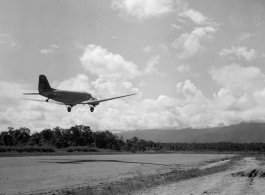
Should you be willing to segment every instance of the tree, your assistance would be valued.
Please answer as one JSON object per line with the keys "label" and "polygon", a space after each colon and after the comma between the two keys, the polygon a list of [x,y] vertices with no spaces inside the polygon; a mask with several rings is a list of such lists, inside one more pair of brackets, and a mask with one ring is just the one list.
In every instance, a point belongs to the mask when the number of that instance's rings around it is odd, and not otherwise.
{"label": "tree", "polygon": [[25,127],[20,127],[20,128],[13,131],[13,137],[15,141],[16,145],[26,145],[30,139],[30,129],[29,129]]}
{"label": "tree", "polygon": [[84,145],[88,145],[89,146],[93,144],[94,142],[93,136],[93,132],[91,130],[89,126],[81,126],[81,135],[84,139]]}
{"label": "tree", "polygon": [[15,145],[12,134],[9,132],[1,132],[1,137],[0,135],[1,139],[1,143],[2,145],[11,146]]}
{"label": "tree", "polygon": [[53,133],[51,129],[45,129],[41,131],[40,134],[41,138],[41,142],[45,144],[51,144],[52,139],[53,135]]}
{"label": "tree", "polygon": [[41,145],[41,138],[40,133],[36,132],[35,132],[31,135],[30,140],[30,145],[36,145],[37,146]]}

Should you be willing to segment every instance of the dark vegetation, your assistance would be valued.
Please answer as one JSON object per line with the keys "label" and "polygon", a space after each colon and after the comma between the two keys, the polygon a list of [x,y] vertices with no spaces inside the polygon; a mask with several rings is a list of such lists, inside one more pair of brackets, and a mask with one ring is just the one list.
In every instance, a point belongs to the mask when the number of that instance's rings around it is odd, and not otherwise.
{"label": "dark vegetation", "polygon": [[74,126],[68,129],[65,129],[58,127],[51,129],[45,129],[40,132],[35,132],[32,134],[30,133],[30,129],[23,127],[16,129],[9,127],[7,131],[1,132],[0,137],[0,152],[9,152],[13,151],[22,152],[54,152],[58,149],[62,151],[72,152],[76,151],[83,152],[95,152],[99,149],[108,149],[116,151],[127,151],[134,152],[138,151],[155,150],[161,149],[160,144],[149,141],[141,140],[136,137],[125,141],[121,138],[107,130],[105,131],[98,131],[92,132],[89,126],[78,125],[80,126]]}
{"label": "dark vegetation", "polygon": [[68,129],[65,129],[58,127],[51,129],[45,129],[39,132],[30,133],[30,129],[23,127],[16,129],[9,127],[7,131],[1,132],[0,137],[0,152],[54,152],[59,150],[69,152],[96,152],[100,149],[105,149],[118,152],[122,151],[129,152],[144,152],[148,151],[157,152],[171,152],[180,151],[205,152],[209,151],[218,152],[265,152],[265,143],[261,142],[253,143],[235,143],[229,142],[207,143],[162,143],[144,140],[134,136],[130,139],[124,140],[122,134],[120,137],[107,130],[105,131],[92,131],[89,126],[78,125],[80,126],[74,126]]}

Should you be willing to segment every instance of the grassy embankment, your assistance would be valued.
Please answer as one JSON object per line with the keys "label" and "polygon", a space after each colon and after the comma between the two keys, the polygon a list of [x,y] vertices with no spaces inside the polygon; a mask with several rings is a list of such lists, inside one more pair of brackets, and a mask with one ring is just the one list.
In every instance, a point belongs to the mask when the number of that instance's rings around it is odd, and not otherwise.
{"label": "grassy embankment", "polygon": [[[203,170],[198,168],[194,168],[186,170],[174,170],[167,173],[162,174],[148,175],[144,175],[140,174],[133,178],[122,182],[116,183],[112,183],[102,189],[98,190],[90,189],[89,187],[85,189],[75,189],[71,190],[63,191],[64,194],[83,195],[111,195],[126,194],[130,194],[134,192],[156,186],[170,183],[192,178],[199,177],[216,173],[221,172],[226,170],[232,166],[243,157],[238,155],[231,158],[227,163],[216,166]],[[217,160],[220,161],[228,159],[224,158],[226,159]],[[211,161],[212,163],[216,161]]]}
{"label": "grassy embankment", "polygon": [[0,146],[0,153],[13,152],[19,152],[17,153],[26,152],[54,152],[57,150],[53,147],[47,146]]}
{"label": "grassy embankment", "polygon": [[59,149],[53,146],[45,145],[47,146],[0,146],[0,157],[19,156],[34,156],[49,155],[53,156],[58,155],[58,156],[65,155],[76,155],[97,154],[102,154],[100,155],[109,154],[131,154],[135,153],[139,154],[147,154],[170,153],[191,154],[197,153],[206,154],[229,154],[227,153],[234,154],[240,154],[242,155],[247,154],[247,155],[251,154],[256,155],[260,153],[261,152],[246,152],[224,151],[211,151],[207,150],[197,151],[189,151],[183,150],[177,151],[163,150],[165,149],[159,150],[151,150],[143,152],[144,151],[129,152],[131,151],[119,151],[108,149],[101,149],[93,147],[83,146],[73,146]]}
{"label": "grassy embankment", "polygon": [[71,153],[76,152],[80,153],[95,152],[104,152],[103,150],[91,147],[81,146],[74,146],[61,149],[58,149],[54,147],[50,146],[0,146],[0,156],[27,156],[32,154],[35,155],[48,154],[52,154],[52,153],[57,155],[58,154]]}

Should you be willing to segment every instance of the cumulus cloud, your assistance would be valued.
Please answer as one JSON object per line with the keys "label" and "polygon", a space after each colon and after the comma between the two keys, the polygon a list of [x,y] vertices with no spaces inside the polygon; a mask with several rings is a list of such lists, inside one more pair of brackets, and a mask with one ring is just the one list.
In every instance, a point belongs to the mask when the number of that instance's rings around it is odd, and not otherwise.
{"label": "cumulus cloud", "polygon": [[125,60],[121,55],[112,53],[107,51],[107,50],[95,45],[88,45],[85,49],[84,54],[80,58],[81,63],[84,68],[94,74],[98,75],[103,78],[108,80],[113,78],[118,79],[132,79],[138,76],[141,76],[147,74],[151,74],[156,73],[154,74],[164,75],[155,68],[155,64],[159,63],[160,56],[156,56],[150,59],[147,63],[146,67],[141,71],[139,70],[137,65],[132,62]]}
{"label": "cumulus cloud", "polygon": [[224,118],[225,123],[229,123],[233,120],[238,121],[248,121],[255,120],[254,116],[258,117],[256,119],[260,120],[264,112],[260,112],[260,109],[264,109],[264,101],[261,101],[260,97],[262,96],[265,86],[264,75],[260,69],[256,67],[246,67],[246,68],[236,64],[232,64],[221,68],[212,68],[209,73],[216,82],[222,86],[219,92],[215,94],[214,105],[222,111],[220,116]]}
{"label": "cumulus cloud", "polygon": [[179,22],[186,24],[187,22],[187,21],[182,19],[187,18],[191,20],[194,24],[202,26],[202,25],[213,26],[211,27],[218,26],[219,26],[219,24],[213,21],[209,18],[207,17],[202,13],[197,10],[190,8],[189,9],[189,4],[184,0],[178,0],[177,2],[176,0],[176,5],[177,5],[175,10],[178,15],[177,20]]}
{"label": "cumulus cloud", "polygon": [[22,93],[29,92],[31,87],[32,87],[31,85],[25,82],[21,81],[0,81],[0,98],[8,98],[12,99],[20,97]]}
{"label": "cumulus cloud", "polygon": [[46,54],[47,55],[58,51],[59,47],[58,45],[52,44],[48,46],[50,47],[46,49],[41,49],[40,52],[42,54]]}
{"label": "cumulus cloud", "polygon": [[206,49],[201,45],[201,41],[205,41],[206,42],[212,39],[212,34],[217,30],[212,27],[204,27],[194,28],[194,29],[190,34],[188,33],[183,33],[180,37],[175,39],[172,45],[172,47],[182,51],[182,52],[178,54],[178,57],[182,59],[184,59],[195,56],[197,54],[200,52],[204,51]]}
{"label": "cumulus cloud", "polygon": [[229,125],[238,123],[242,121],[265,121],[264,117],[265,101],[264,99],[265,95],[265,75],[258,67],[246,67],[246,68],[236,64],[232,64],[219,68],[214,67],[209,70],[209,73],[214,81],[221,86],[220,90],[210,99],[206,98],[198,88],[189,80],[177,84],[176,88],[178,92],[183,93],[185,98],[179,102],[175,108],[178,112],[179,116],[175,115],[183,126],[200,127],[209,127],[221,125]]}
{"label": "cumulus cloud", "polygon": [[[180,0],[178,4],[179,9],[176,9],[178,14],[177,21],[178,23],[182,23],[182,25],[187,23],[187,20],[183,20],[184,18],[188,18],[195,24],[201,26],[199,27],[195,27],[191,33],[184,33],[174,40],[171,46],[179,51],[177,56],[181,59],[186,59],[194,56],[206,50],[202,45],[202,41],[206,42],[213,39],[213,35],[218,29],[219,24],[215,22],[208,18],[200,12],[194,9],[191,9],[186,1],[182,1]],[[181,28],[181,26],[174,24],[170,25],[174,28],[179,29]]]}
{"label": "cumulus cloud", "polygon": [[242,58],[249,61],[253,60],[257,58],[257,53],[254,49],[250,49],[248,52],[246,47],[241,47],[237,46],[239,47],[233,47],[230,49],[224,49],[220,52],[220,56],[227,56],[236,55],[240,61],[241,57]]}
{"label": "cumulus cloud", "polygon": [[125,78],[130,79],[140,75],[140,73],[137,65],[129,61],[125,61],[125,60],[122,56],[118,54],[114,54],[99,46],[98,46],[91,44],[85,48],[84,54],[79,58],[83,67],[84,68],[89,71],[93,74],[100,75],[107,78]]}
{"label": "cumulus cloud", "polygon": [[173,23],[172,22],[171,27],[178,30],[182,28],[182,27]]}
{"label": "cumulus cloud", "polygon": [[13,125],[15,125],[17,129],[18,128],[20,124],[22,126],[26,126],[29,124],[33,124],[37,122],[44,121],[46,120],[45,116],[43,112],[26,110],[22,111],[19,111],[13,108],[9,108],[4,112],[0,112],[0,116],[1,120],[0,121],[0,125],[8,126]]}
{"label": "cumulus cloud", "polygon": [[133,17],[140,20],[146,19],[148,18],[161,16],[166,15],[174,11],[173,9],[173,5],[174,1],[172,0],[113,0],[112,5],[111,4],[112,9],[119,11],[121,17]]}
{"label": "cumulus cloud", "polygon": [[181,82],[176,85],[177,91],[179,92],[183,92],[183,93],[186,97],[189,96],[189,93],[186,92],[189,92],[198,97],[201,96],[202,96],[202,92],[196,88],[196,86],[189,80],[184,81],[186,82]]}
{"label": "cumulus cloud", "polygon": [[241,32],[239,36],[237,37],[236,42],[238,44],[244,42],[245,42],[251,38],[252,37],[261,35],[260,34],[260,32],[257,33],[253,32]]}
{"label": "cumulus cloud", "polygon": [[194,23],[199,25],[206,24],[207,24],[209,19],[201,13],[199,11],[192,9],[184,9],[184,11],[178,15],[182,17],[187,17],[191,19]]}
{"label": "cumulus cloud", "polygon": [[160,56],[156,56],[154,57],[147,62],[147,65],[145,69],[144,68],[144,72],[145,74],[149,74],[156,73],[154,74],[164,75],[164,74],[160,72],[154,67],[156,63],[157,64],[158,64],[160,59]]}
{"label": "cumulus cloud", "polygon": [[[25,82],[21,81],[0,81],[0,100],[1,102],[0,107],[0,111],[8,109],[11,105],[12,107],[19,106],[21,103],[21,98],[23,97],[22,93],[33,92],[36,90],[32,90],[32,86],[29,84]],[[25,103],[24,105],[26,105]]]}
{"label": "cumulus cloud", "polygon": [[[177,21],[185,24],[187,22],[180,18],[188,18],[192,21],[197,25],[219,26],[218,24],[212,21],[200,12],[194,9],[189,8],[188,3],[184,0],[112,0],[111,8],[119,12],[119,16],[127,18],[135,18],[141,21],[148,18],[159,17],[173,13],[177,14]],[[172,27],[180,30],[181,26],[172,23]]]}
{"label": "cumulus cloud", "polygon": [[226,88],[228,90],[233,91],[234,94],[238,93],[239,94],[247,92],[252,92],[263,89],[265,85],[264,79],[264,75],[259,68],[255,67],[243,67],[237,64],[232,64],[218,69],[216,68],[212,68],[209,72],[214,80],[219,84]]}
{"label": "cumulus cloud", "polygon": [[65,80],[59,83],[57,88],[60,89],[66,90],[79,91],[91,91],[91,87],[90,82],[88,76],[87,76],[83,74],[79,74],[75,77],[71,78],[67,80]]}
{"label": "cumulus cloud", "polygon": [[166,96],[164,95],[160,95],[157,100],[158,104],[161,106],[167,107],[170,108],[174,108],[176,106],[180,105],[182,102],[178,99],[171,97]]}
{"label": "cumulus cloud", "polygon": [[96,90],[96,94],[106,98],[107,97],[127,94],[131,93],[135,93],[139,92],[139,89],[134,87],[133,86],[130,82],[117,79],[113,78],[114,79],[109,79],[105,80],[104,78],[100,77],[98,79],[90,83]]}
{"label": "cumulus cloud", "polygon": [[193,72],[191,69],[189,64],[183,64],[181,65],[176,67],[175,70],[182,74],[186,74],[190,75],[194,77],[199,77],[199,74]]}

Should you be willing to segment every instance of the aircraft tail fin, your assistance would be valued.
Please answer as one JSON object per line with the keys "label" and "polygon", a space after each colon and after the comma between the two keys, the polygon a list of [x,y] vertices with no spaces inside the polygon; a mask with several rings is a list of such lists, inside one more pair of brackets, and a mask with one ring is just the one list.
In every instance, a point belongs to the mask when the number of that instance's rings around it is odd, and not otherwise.
{"label": "aircraft tail fin", "polygon": [[49,83],[45,75],[41,75],[40,74],[39,79],[38,91],[41,92],[52,90],[54,88],[51,88]]}

